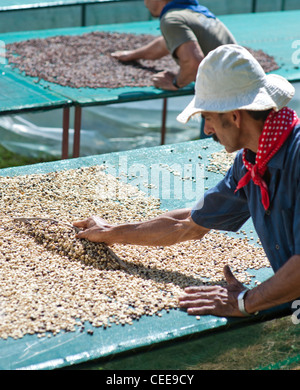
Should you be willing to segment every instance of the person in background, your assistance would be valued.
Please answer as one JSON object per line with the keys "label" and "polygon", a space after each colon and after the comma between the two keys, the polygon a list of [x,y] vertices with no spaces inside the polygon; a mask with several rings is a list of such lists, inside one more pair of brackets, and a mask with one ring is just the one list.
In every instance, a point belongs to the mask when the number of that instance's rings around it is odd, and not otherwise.
{"label": "person in background", "polygon": [[113,52],[111,56],[123,62],[138,60],[142,59],[155,60],[160,59],[170,53],[179,66],[179,70],[177,74],[165,70],[158,73],[153,76],[152,80],[155,87],[164,90],[177,90],[195,81],[199,64],[208,53],[221,45],[236,43],[235,39],[231,33],[219,19],[209,10],[194,0],[144,0],[146,6],[153,17],[159,17],[160,21],[160,28],[162,35],[152,41],[148,44],[135,50],[128,50]]}
{"label": "person in background", "polygon": [[98,217],[91,217],[85,220],[74,222],[74,226],[83,229],[76,237],[96,242],[103,242],[109,245],[116,243],[140,245],[166,246],[189,240],[201,239],[210,229],[230,231],[238,231],[250,217],[275,275],[271,277],[252,289],[247,289],[235,278],[228,265],[224,269],[224,274],[228,284],[224,286],[211,286],[189,287],[179,300],[179,306],[192,315],[245,316],[283,304],[289,304],[300,297],[300,121],[295,111],[286,106],[294,95],[295,89],[285,78],[274,74],[266,74],[260,65],[247,49],[235,44],[222,45],[209,53],[200,64],[195,85],[195,95],[192,101],[176,119],[185,124],[191,117],[200,114],[205,118],[205,132],[223,145],[227,152],[238,152],[232,166],[224,178],[214,187],[205,192],[204,196],[193,208],[173,210],[147,221],[114,225]]}

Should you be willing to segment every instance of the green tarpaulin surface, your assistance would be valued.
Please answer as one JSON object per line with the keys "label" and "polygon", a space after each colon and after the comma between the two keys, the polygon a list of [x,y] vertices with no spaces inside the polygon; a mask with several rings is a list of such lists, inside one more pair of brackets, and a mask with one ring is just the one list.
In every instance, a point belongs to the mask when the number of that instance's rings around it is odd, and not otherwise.
{"label": "green tarpaulin surface", "polygon": [[65,98],[38,85],[31,82],[25,78],[11,72],[3,71],[0,76],[0,88],[1,92],[0,97],[0,110],[1,114],[10,114],[19,113],[22,111],[27,111],[59,108],[70,105],[71,101],[67,98]]}
{"label": "green tarpaulin surface", "polygon": [[[296,49],[293,44],[299,37],[298,29],[300,11],[286,11],[282,12],[233,15],[226,15],[219,18],[231,29],[239,44],[255,49],[261,49],[275,58],[276,62],[280,65],[280,69],[272,72],[283,76],[292,81],[300,80],[300,71]],[[130,87],[112,89],[102,88],[81,88],[77,89],[66,87],[40,80],[39,84],[48,90],[71,100],[74,104],[82,106],[107,104],[143,100],[193,94],[193,86],[191,85],[179,91],[172,92],[159,90],[152,87]],[[124,33],[148,34],[159,35],[160,33],[158,21],[149,21],[109,25],[62,29],[58,29],[5,34],[1,34],[0,38],[3,42],[8,43],[35,38],[43,38],[60,35],[76,35],[96,31],[106,31]],[[26,79],[34,80],[30,77],[22,76]],[[23,104],[27,104],[25,98]],[[278,26],[285,26],[279,29]],[[22,102],[19,107],[22,108]]]}
{"label": "green tarpaulin surface", "polygon": [[[121,326],[113,324],[109,329],[93,328],[93,336],[86,332],[92,326],[86,323],[86,331],[62,332],[54,336],[39,338],[35,335],[27,335],[21,339],[14,340],[10,338],[6,340],[0,340],[0,369],[50,369],[66,367],[96,359],[106,359],[124,353],[140,350],[147,354],[147,349],[156,345],[175,342],[192,337],[199,337],[207,332],[212,332],[222,329],[249,324],[282,315],[282,307],[274,310],[264,312],[254,318],[229,319],[212,316],[202,316],[199,321],[193,316],[188,316],[185,311],[173,309],[159,317],[155,316],[146,316],[130,325]],[[102,165],[104,161],[107,166],[119,166],[120,161],[129,167],[135,164],[142,164],[149,169],[158,169],[158,163],[178,166],[183,168],[188,165],[194,167],[199,163],[199,154],[201,154],[201,164],[207,167],[211,153],[221,150],[221,146],[215,143],[210,139],[179,144],[94,156],[30,166],[5,169],[0,171],[0,175],[7,176],[42,173],[71,169],[87,166]],[[170,209],[185,207],[194,199],[185,191],[181,199],[177,199],[171,186],[170,196],[165,199],[161,195],[161,209]],[[272,275],[272,271],[269,267],[258,271],[249,270],[250,275],[254,275],[253,282],[262,281]],[[210,172],[206,172],[207,179],[205,186],[210,187],[217,183],[224,175]],[[243,227],[249,237],[252,236],[256,239],[255,233],[249,232],[254,228],[250,220]]]}
{"label": "green tarpaulin surface", "polygon": [[[128,87],[112,89],[102,88],[93,89],[91,88],[81,88],[77,89],[68,87],[64,87],[57,84],[47,82],[40,79],[38,85],[42,88],[39,90],[43,90],[59,95],[63,99],[71,100],[74,104],[82,106],[89,105],[104,105],[114,103],[126,102],[161,98],[168,97],[188,95],[193,94],[194,89],[192,85],[185,88],[179,91],[164,91],[151,87]],[[106,31],[130,33],[143,34],[143,33],[157,35],[160,33],[157,23],[138,22],[134,23],[112,25],[77,28],[48,30],[7,34],[0,34],[0,40],[6,44],[38,37],[43,38],[59,35],[75,35],[87,33],[94,31]],[[12,72],[18,74],[20,80],[22,79],[26,82],[34,84],[38,79],[19,74],[18,70],[2,64],[0,71],[7,72]],[[23,94],[18,98],[19,110],[23,110],[23,105],[27,105],[27,96]],[[0,114],[3,110],[0,101]]]}

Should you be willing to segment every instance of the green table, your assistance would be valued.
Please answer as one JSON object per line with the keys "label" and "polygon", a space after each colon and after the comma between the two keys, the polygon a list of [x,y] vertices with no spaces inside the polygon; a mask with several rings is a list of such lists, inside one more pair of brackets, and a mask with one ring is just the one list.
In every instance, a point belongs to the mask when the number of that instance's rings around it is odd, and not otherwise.
{"label": "green table", "polygon": [[[38,0],[2,0],[0,7],[0,11],[7,11],[27,9],[40,8],[58,7],[76,5],[84,5],[102,3],[118,1],[132,1],[130,0],[44,0],[46,1]],[[251,9],[252,12],[256,12],[257,6],[257,0],[252,0]],[[285,4],[285,0],[281,0],[281,10],[284,10]]]}
{"label": "green table", "polygon": [[[295,49],[292,44],[299,39],[298,30],[300,11],[285,11],[281,12],[259,13],[232,15],[225,15],[220,18],[234,34],[239,44],[255,49],[262,49],[268,54],[273,56],[281,68],[274,73],[284,76],[291,82],[300,80],[300,70],[298,65],[294,63]],[[163,145],[166,128],[167,99],[176,96],[191,95],[195,92],[192,84],[178,91],[164,91],[151,87],[119,88],[115,89],[99,88],[95,89],[83,88],[78,89],[66,87],[40,80],[39,85],[54,93],[71,101],[75,107],[73,157],[79,157],[80,153],[81,112],[83,107],[135,101],[143,101],[151,99],[163,99],[162,132],[161,142]],[[139,22],[75,28],[59,29],[1,34],[0,40],[9,43],[34,38],[44,38],[57,35],[76,35],[96,31],[106,31],[123,33],[148,34],[159,35],[160,33],[158,21],[150,21],[146,22]],[[20,76],[27,80],[37,81],[29,77]],[[279,29],[278,26],[285,26]]]}
{"label": "green table", "polygon": [[3,69],[0,75],[0,88],[1,92],[0,99],[0,115],[10,115],[18,113],[23,113],[35,111],[41,111],[63,108],[63,122],[62,149],[62,154],[63,156],[67,155],[68,151],[69,125],[69,107],[73,104],[71,100],[56,93],[48,90],[17,74]]}
{"label": "green table", "polygon": [[[68,367],[85,362],[92,362],[95,358],[104,361],[120,356],[125,353],[129,355],[139,351],[145,354],[155,347],[169,346],[173,343],[179,344],[191,339],[195,339],[204,336],[209,332],[226,331],[236,327],[249,325],[286,315],[290,313],[289,307],[285,306],[262,312],[257,316],[248,318],[226,318],[211,316],[203,316],[198,320],[193,316],[188,316],[185,311],[173,309],[159,317],[143,317],[132,325],[119,326],[112,324],[112,328],[93,328],[93,336],[79,330],[73,332],[61,333],[51,337],[39,338],[35,335],[29,335],[17,340],[9,339],[0,341],[0,369],[50,369]],[[199,163],[199,153],[202,157],[201,163],[207,167],[211,153],[222,150],[221,146],[215,143],[210,139],[201,140],[172,145],[159,146],[152,148],[73,159],[22,167],[4,169],[0,171],[1,176],[12,176],[37,173],[44,173],[88,166],[100,165],[105,161],[106,165],[117,166],[121,159],[126,159],[129,168],[132,164],[142,164],[149,169],[159,163],[171,165],[175,163],[183,168],[188,164],[194,167]],[[161,208],[170,210],[174,208],[185,207],[188,200],[184,196],[180,199],[176,199],[173,189],[167,199],[161,199]],[[269,267],[258,271],[248,271],[254,276],[253,281],[262,281],[271,276],[272,272]],[[210,187],[216,184],[224,175],[206,171],[208,179],[206,185]],[[252,236],[256,239],[255,233],[249,232],[254,228],[250,220],[243,227],[248,237]],[[86,330],[91,329],[91,325],[86,324]],[[162,369],[164,364],[162,360]]]}
{"label": "green table", "polygon": [[0,100],[0,106],[1,114],[6,115],[36,110],[42,110],[60,108],[71,104],[73,102],[69,99],[65,98],[58,94],[31,82],[30,80],[26,79],[15,73],[7,71],[3,71],[0,78],[0,87],[1,91]]}
{"label": "green table", "polygon": [[[165,91],[157,89],[153,87],[128,87],[112,89],[102,88],[77,88],[65,87],[52,83],[47,82],[43,80],[39,80],[39,85],[46,90],[51,91],[66,99],[71,100],[75,108],[74,127],[73,157],[79,157],[80,153],[80,136],[82,108],[88,106],[103,105],[155,99],[163,99],[161,134],[161,144],[164,144],[166,128],[167,104],[167,98],[172,97],[191,95],[195,92],[192,84],[178,91]],[[94,31],[105,31],[125,33],[146,34],[159,35],[160,31],[157,22],[136,22],[132,23],[74,28],[60,29],[0,34],[0,38],[5,44],[35,38],[46,38],[51,36],[64,35],[75,35],[87,33]],[[13,72],[18,74],[22,78],[36,83],[37,79],[20,74],[17,69],[9,69]],[[65,152],[61,158],[68,158],[68,153],[65,148]],[[65,117],[65,119],[69,124],[69,118]],[[64,128],[69,127],[65,123]]]}

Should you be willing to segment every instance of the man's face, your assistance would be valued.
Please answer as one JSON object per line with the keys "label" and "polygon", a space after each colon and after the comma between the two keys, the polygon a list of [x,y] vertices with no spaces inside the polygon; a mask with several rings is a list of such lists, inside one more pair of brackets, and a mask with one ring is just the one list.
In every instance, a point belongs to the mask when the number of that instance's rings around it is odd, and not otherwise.
{"label": "man's face", "polygon": [[241,130],[236,126],[233,113],[227,113],[223,114],[208,112],[202,112],[202,118],[205,119],[205,124],[204,131],[206,135],[211,135],[214,141],[218,142],[224,146],[227,152],[231,153],[240,149],[244,147],[242,144],[241,135]]}

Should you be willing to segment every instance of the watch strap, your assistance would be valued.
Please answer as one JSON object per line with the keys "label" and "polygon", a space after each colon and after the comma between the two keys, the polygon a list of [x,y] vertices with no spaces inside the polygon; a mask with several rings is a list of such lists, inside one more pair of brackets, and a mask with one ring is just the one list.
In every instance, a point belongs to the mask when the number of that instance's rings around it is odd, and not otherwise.
{"label": "watch strap", "polygon": [[245,308],[245,301],[244,301],[246,293],[250,290],[246,289],[239,293],[238,298],[238,307],[240,312],[245,316],[249,316],[252,315],[248,313]]}

